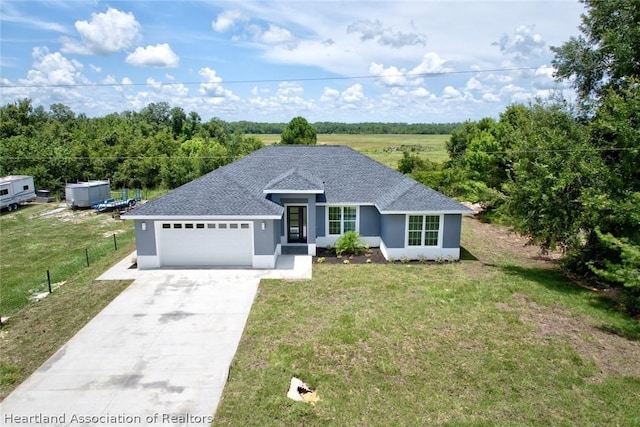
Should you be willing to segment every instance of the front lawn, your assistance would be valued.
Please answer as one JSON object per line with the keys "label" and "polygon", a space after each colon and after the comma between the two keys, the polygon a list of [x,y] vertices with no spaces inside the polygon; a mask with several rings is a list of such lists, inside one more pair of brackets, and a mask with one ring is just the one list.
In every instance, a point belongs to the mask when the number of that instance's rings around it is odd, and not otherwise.
{"label": "front lawn", "polygon": [[[640,327],[637,321],[618,313],[609,301],[566,280],[553,264],[522,245],[523,241],[500,228],[465,219],[463,234],[465,260],[457,264],[315,265],[312,281],[290,281],[268,280],[261,283],[213,425],[401,426],[412,425],[640,425]],[[293,374],[317,389],[321,399],[315,407],[287,399],[286,393]]]}

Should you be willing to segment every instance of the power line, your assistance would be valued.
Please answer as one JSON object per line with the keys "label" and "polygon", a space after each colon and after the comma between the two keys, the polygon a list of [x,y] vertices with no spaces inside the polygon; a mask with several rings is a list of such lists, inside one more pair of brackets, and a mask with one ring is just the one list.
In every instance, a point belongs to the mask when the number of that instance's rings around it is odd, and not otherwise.
{"label": "power line", "polygon": [[420,73],[403,73],[384,75],[339,76],[327,77],[293,78],[234,80],[215,82],[200,81],[170,82],[153,82],[109,83],[81,83],[59,84],[0,84],[0,89],[15,88],[63,88],[86,87],[117,87],[140,86],[153,86],[157,85],[164,86],[183,85],[218,84],[222,85],[241,84],[273,83],[290,82],[327,81],[352,80],[377,79],[390,78],[431,78],[446,75],[471,74],[481,73],[498,72],[529,71],[538,69],[540,67],[520,67],[516,68],[505,68],[474,70],[448,71]]}

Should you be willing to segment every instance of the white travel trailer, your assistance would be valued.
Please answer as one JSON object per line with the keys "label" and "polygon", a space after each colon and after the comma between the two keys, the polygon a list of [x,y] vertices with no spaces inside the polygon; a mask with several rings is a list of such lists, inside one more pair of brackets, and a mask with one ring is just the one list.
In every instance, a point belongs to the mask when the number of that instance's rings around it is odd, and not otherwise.
{"label": "white travel trailer", "polygon": [[20,204],[31,201],[36,200],[34,181],[32,176],[9,176],[0,178],[0,209],[7,208],[9,211],[17,209]]}

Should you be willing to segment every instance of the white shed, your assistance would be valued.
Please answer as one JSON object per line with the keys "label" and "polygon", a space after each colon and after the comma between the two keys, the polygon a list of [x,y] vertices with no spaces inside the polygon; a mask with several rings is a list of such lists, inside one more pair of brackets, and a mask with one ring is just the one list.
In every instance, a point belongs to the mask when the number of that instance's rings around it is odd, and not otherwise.
{"label": "white shed", "polygon": [[67,183],[65,189],[65,197],[68,205],[74,208],[88,208],[97,203],[110,198],[111,196],[110,182],[107,180],[91,180],[91,181],[75,183]]}

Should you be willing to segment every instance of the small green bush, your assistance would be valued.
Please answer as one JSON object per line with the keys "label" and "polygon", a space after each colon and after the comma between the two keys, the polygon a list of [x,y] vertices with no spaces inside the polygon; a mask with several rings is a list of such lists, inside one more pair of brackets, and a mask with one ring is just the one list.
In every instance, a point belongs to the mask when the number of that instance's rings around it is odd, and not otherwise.
{"label": "small green bush", "polygon": [[338,255],[347,254],[359,255],[365,252],[365,247],[358,233],[354,231],[348,231],[341,236],[336,242],[336,252]]}
{"label": "small green bush", "polygon": [[320,257],[318,258],[317,258],[316,262],[320,264],[325,262],[326,258],[324,257]]}

